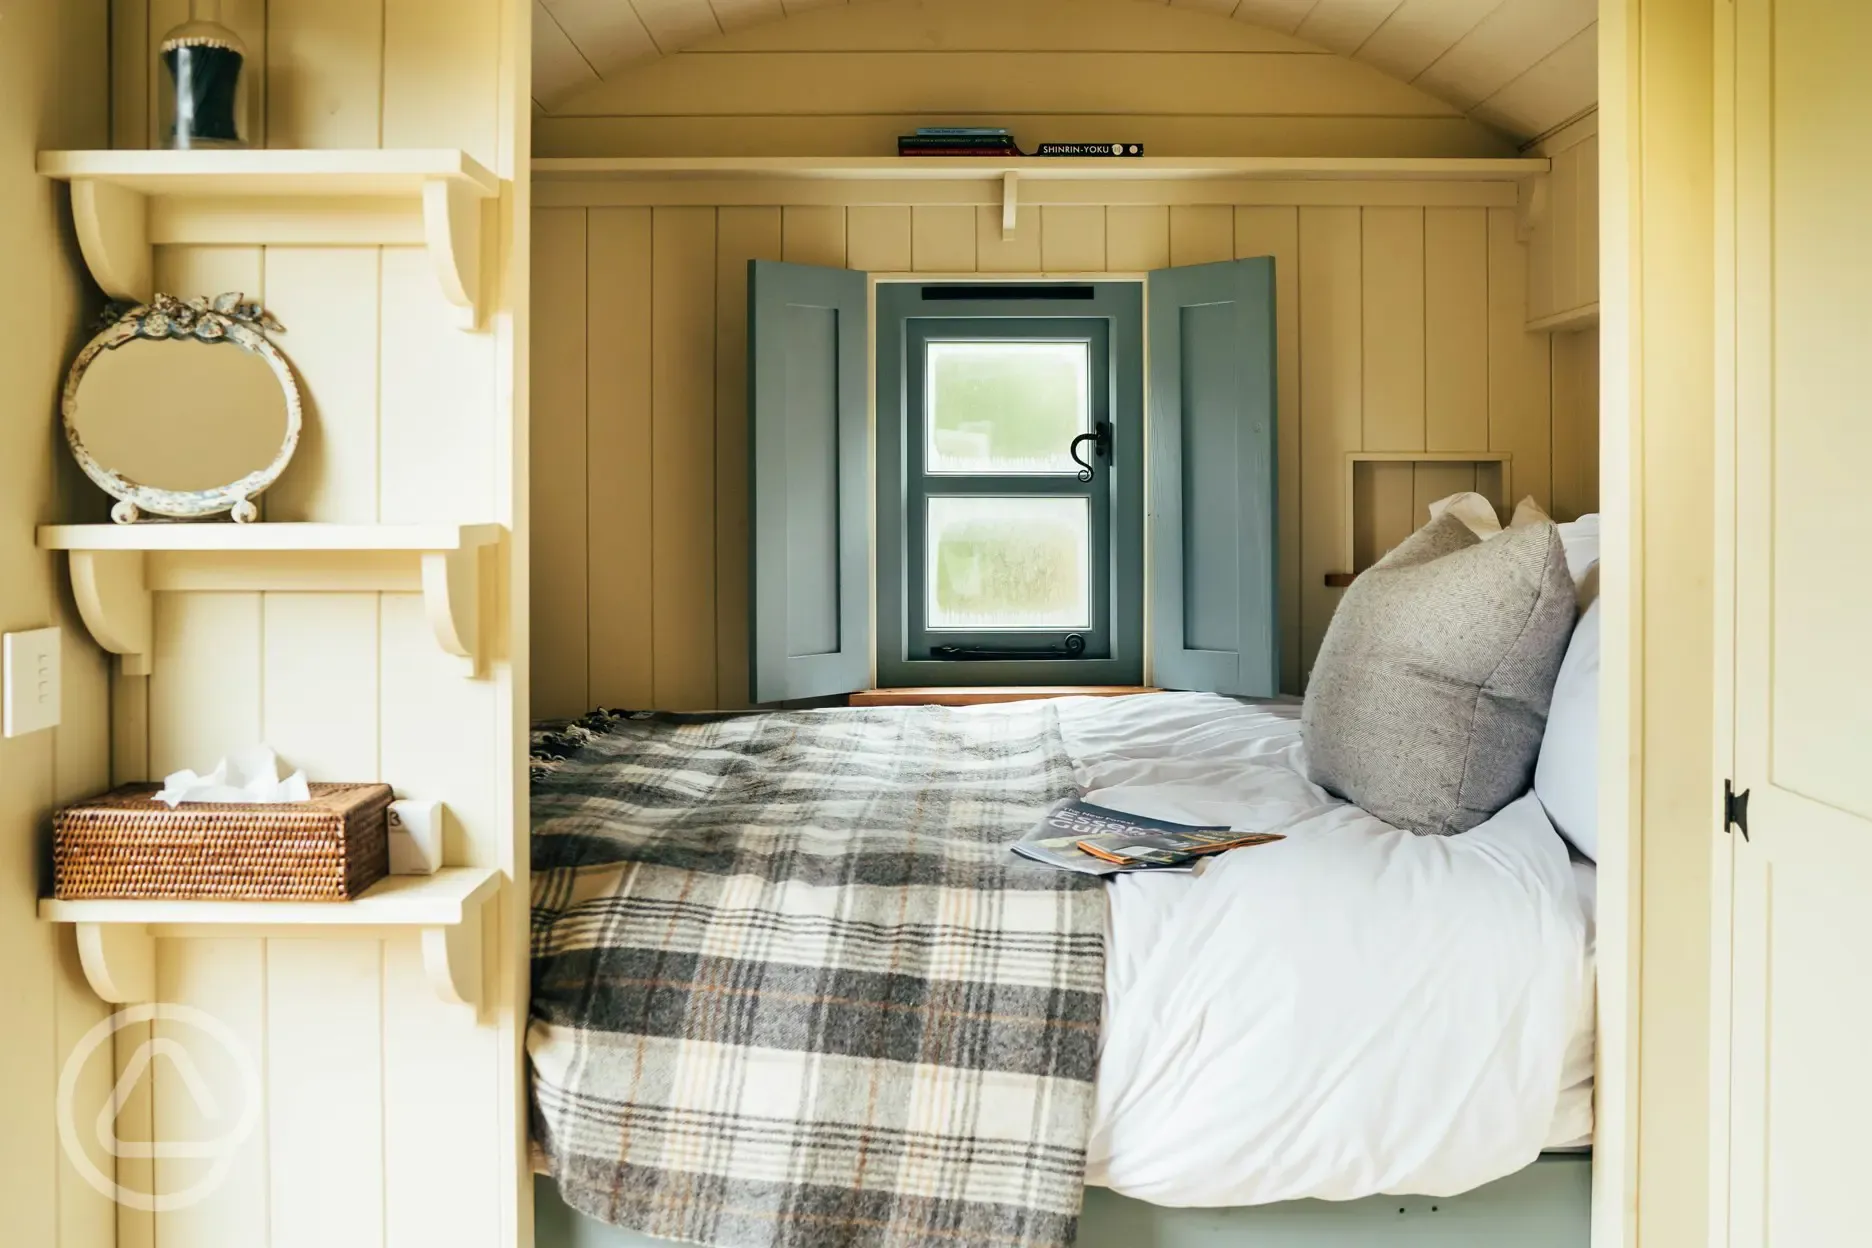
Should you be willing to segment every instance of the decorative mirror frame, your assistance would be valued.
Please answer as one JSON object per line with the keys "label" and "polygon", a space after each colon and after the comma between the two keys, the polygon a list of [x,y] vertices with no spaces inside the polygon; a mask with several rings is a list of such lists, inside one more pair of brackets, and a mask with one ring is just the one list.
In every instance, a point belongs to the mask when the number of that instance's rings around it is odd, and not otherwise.
{"label": "decorative mirror frame", "polygon": [[[111,510],[112,521],[124,525],[139,521],[145,513],[171,519],[198,519],[229,511],[236,524],[255,521],[259,513],[252,500],[276,482],[295,453],[303,423],[302,399],[290,363],[262,331],[282,332],[284,327],[256,303],[244,302],[241,292],[228,292],[214,298],[183,299],[158,293],[148,305],[112,305],[106,312],[106,328],[86,344],[72,364],[62,394],[61,409],[64,431],[70,450],[88,478],[118,501]],[[192,338],[205,343],[227,343],[265,359],[280,383],[286,402],[286,430],[279,450],[270,464],[225,486],[196,491],[170,491],[140,484],[96,461],[76,430],[78,388],[87,370],[102,352],[119,347],[138,337],[155,340]]]}

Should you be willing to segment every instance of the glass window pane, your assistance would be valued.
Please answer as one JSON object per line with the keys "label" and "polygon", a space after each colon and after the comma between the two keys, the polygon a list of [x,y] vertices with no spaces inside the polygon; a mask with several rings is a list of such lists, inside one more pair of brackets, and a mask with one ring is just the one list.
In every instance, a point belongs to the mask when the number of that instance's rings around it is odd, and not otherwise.
{"label": "glass window pane", "polygon": [[1089,628],[1090,503],[1085,497],[931,496],[927,501],[927,626],[931,629],[979,630]]}
{"label": "glass window pane", "polygon": [[927,348],[927,471],[937,473],[998,474],[1051,474],[1077,471],[1067,451],[1072,438],[1091,429],[1088,397],[1089,343],[1009,340],[980,342],[930,342]]}

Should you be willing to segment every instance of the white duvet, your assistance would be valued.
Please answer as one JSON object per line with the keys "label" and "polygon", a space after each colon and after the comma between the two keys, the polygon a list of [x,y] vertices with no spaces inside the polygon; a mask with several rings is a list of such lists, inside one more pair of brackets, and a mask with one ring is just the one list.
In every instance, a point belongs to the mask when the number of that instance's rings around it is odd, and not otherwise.
{"label": "white duvet", "polygon": [[1087,1181],[1160,1205],[1234,1206],[1303,1198],[1350,1199],[1377,1193],[1456,1194],[1521,1169],[1544,1148],[1580,1142],[1591,1131],[1592,993],[1590,868],[1575,868],[1536,800],[1528,796],[1466,835],[1441,839],[1401,833],[1306,781],[1296,706],[1242,703],[1206,694],[1057,701],[1066,743],[1088,799],[1141,814],[1287,833],[1286,841],[1223,855],[1199,875],[1124,876],[1110,886],[1106,1013]]}

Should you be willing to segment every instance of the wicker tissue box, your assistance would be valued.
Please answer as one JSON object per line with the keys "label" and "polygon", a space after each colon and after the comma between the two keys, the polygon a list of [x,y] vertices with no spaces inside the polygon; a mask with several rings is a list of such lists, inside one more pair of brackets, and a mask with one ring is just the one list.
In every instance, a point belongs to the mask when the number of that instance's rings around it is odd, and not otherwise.
{"label": "wicker tissue box", "polygon": [[54,893],[60,900],[121,899],[340,901],[353,899],[388,874],[387,810],[393,795],[389,785],[313,783],[309,802],[269,804],[185,803],[173,809],[152,800],[157,784],[126,785],[58,812],[55,818]]}

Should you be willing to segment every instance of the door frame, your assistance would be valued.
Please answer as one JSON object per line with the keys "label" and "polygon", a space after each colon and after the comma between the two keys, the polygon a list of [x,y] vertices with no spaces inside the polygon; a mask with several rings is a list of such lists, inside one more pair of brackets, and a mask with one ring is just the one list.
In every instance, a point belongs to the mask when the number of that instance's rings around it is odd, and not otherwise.
{"label": "door frame", "polygon": [[[1741,209],[1738,197],[1738,171],[1741,160],[1737,109],[1740,96],[1737,4],[1726,3],[1713,16],[1713,226],[1715,403],[1712,409],[1715,445],[1715,554],[1713,575],[1712,764],[1718,777],[1738,777],[1735,741],[1737,630],[1737,414],[1741,344],[1740,271],[1737,248]],[[1730,836],[1711,853],[1709,957],[1710,961],[1708,1176],[1708,1243],[1711,1248],[1726,1248],[1730,1241],[1732,999],[1736,845]]]}
{"label": "door frame", "polygon": [[1718,810],[1728,751],[1710,686],[1724,632],[1717,578],[1719,434],[1711,415],[1718,401],[1715,81],[1722,43],[1713,0],[1601,0],[1598,27],[1600,77],[1602,637],[1598,963],[1599,1014],[1594,1163],[1594,1248],[1697,1245],[1712,1241],[1713,1071],[1726,1056],[1710,1047],[1713,1011],[1727,1008],[1712,997],[1716,872],[1727,872]]}

